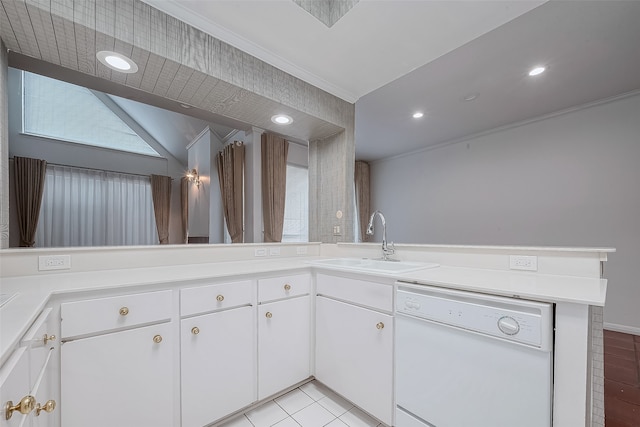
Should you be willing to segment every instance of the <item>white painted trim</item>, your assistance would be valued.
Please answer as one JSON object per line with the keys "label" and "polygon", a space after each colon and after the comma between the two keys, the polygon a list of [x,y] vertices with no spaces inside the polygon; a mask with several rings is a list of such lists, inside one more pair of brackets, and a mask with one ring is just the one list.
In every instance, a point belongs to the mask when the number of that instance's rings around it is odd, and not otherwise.
{"label": "white painted trim", "polygon": [[605,322],[604,325],[604,329],[607,330],[625,333],[640,336],[640,328],[636,327]]}
{"label": "white painted trim", "polygon": [[541,121],[571,113],[597,106],[621,100],[633,96],[640,95],[640,90],[634,90],[625,93],[587,103],[554,112],[536,117],[512,123],[502,126],[484,131],[479,132],[459,138],[432,145],[412,151],[372,161],[369,163],[375,164],[387,161],[406,157],[456,144],[468,141],[485,136],[519,127]]}
{"label": "white painted trim", "polygon": [[205,135],[207,131],[212,131],[209,126],[207,126],[184,148],[187,150],[188,150]]}
{"label": "white painted trim", "polygon": [[174,1],[166,0],[142,0],[146,3],[159,10],[200,30],[273,66],[352,104],[358,100],[359,96],[345,88],[336,85],[302,68],[291,62],[218,24],[209,20],[182,7]]}
{"label": "white painted trim", "polygon": [[239,132],[241,131],[237,129],[235,129],[233,130],[223,138],[221,138],[221,142],[224,144],[225,144]]}

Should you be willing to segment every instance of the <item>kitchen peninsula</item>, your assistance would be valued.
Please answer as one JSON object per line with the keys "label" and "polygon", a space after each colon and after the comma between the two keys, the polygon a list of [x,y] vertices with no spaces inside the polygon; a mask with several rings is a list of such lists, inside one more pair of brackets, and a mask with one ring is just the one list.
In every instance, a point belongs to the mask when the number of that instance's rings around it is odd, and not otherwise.
{"label": "kitchen peninsula", "polygon": [[[8,425],[18,425],[22,417],[38,417],[41,425],[73,427],[89,419],[98,420],[117,416],[146,425],[189,426],[223,422],[229,415],[288,390],[313,377],[331,386],[331,375],[321,341],[318,300],[329,298],[382,319],[373,324],[372,334],[387,334],[381,372],[393,373],[394,287],[421,285],[552,304],[555,315],[553,345],[553,427],[590,425],[593,417],[602,416],[602,308],[605,301],[607,282],[602,276],[604,262],[614,249],[427,245],[396,245],[396,257],[404,261],[435,263],[439,266],[400,273],[356,271],[347,267],[320,265],[314,261],[339,258],[380,258],[380,244],[309,244],[264,244],[67,249],[2,250],[2,293],[11,298],[0,308],[0,373],[2,405],[11,400],[15,409]],[[230,334],[216,337],[223,343],[224,371],[250,385],[238,395],[228,396],[215,408],[194,407],[186,411],[193,395],[225,396],[212,386],[204,369],[199,348],[207,337],[207,326],[219,322],[229,326]],[[365,384],[356,395],[347,384],[336,386],[336,391],[388,425],[394,425],[394,389],[391,381],[387,390],[378,391],[384,402],[379,404]],[[107,396],[118,376],[135,373],[146,380],[120,389],[110,402],[82,410],[82,398],[91,399],[91,393],[78,393],[85,385],[83,381],[106,381],[100,386]],[[128,346],[129,364],[116,374],[108,371],[92,379],[69,374],[69,370],[99,362],[100,356],[118,358],[121,345]],[[39,270],[39,261],[69,255],[69,270]],[[21,414],[20,400],[33,394],[35,410]],[[160,399],[170,402],[150,415],[146,409]],[[130,404],[129,396],[138,389],[149,391],[135,397],[136,404]],[[523,270],[516,257],[536,261]],[[356,381],[378,381],[372,374]]]}

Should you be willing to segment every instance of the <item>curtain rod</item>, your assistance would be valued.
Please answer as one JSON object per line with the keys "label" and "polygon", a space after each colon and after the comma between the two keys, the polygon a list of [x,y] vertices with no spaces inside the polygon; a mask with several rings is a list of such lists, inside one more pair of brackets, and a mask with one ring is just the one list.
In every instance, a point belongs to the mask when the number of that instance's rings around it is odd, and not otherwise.
{"label": "curtain rod", "polygon": [[[110,170],[96,168],[86,167],[75,166],[49,162],[47,160],[47,165],[66,167],[71,168],[88,170],[93,171],[99,171],[104,172],[121,174],[137,176],[144,177],[150,177],[150,175],[141,174],[126,172]],[[13,161],[15,157],[9,157],[9,160]],[[171,178],[172,182],[175,178]]]}

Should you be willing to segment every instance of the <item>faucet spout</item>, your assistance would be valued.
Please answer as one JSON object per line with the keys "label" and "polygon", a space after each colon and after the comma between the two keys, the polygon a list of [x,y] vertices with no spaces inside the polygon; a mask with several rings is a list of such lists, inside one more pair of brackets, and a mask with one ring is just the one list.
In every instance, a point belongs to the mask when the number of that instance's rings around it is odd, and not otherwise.
{"label": "faucet spout", "polygon": [[368,235],[373,235],[374,231],[374,221],[377,215],[379,217],[383,228],[382,244],[383,260],[389,260],[389,256],[395,254],[395,249],[393,243],[391,243],[391,248],[388,247],[386,233],[386,221],[384,215],[380,211],[376,210],[371,216],[368,225],[366,233]]}

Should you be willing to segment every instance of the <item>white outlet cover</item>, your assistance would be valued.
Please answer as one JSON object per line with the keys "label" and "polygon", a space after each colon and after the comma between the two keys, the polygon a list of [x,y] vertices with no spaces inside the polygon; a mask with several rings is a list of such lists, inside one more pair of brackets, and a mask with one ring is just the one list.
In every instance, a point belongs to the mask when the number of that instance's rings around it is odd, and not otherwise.
{"label": "white outlet cover", "polygon": [[71,259],[70,255],[51,255],[47,256],[38,256],[38,267],[39,271],[60,270],[67,270],[71,269]]}

